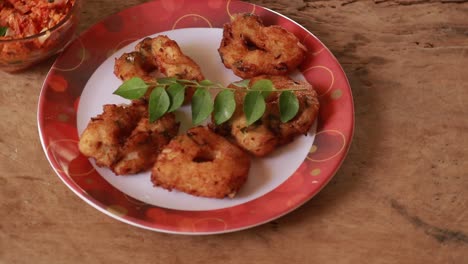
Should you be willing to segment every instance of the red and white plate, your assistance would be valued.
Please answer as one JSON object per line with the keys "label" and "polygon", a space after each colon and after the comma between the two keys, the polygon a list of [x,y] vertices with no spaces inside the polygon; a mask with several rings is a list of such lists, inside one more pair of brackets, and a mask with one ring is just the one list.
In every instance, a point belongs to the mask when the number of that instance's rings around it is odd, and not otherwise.
{"label": "red and white plate", "polygon": [[[320,191],[334,175],[344,159],[352,137],[354,126],[354,111],[350,87],[342,68],[332,54],[315,36],[293,21],[266,8],[238,1],[214,0],[207,1],[159,0],[133,7],[107,18],[91,28],[72,43],[59,57],[48,74],[41,91],[38,109],[39,133],[46,156],[56,173],[75,194],[100,211],[121,221],[140,227],[161,232],[185,234],[208,234],[230,232],[255,226],[275,219],[293,210],[307,201]],[[200,65],[206,78],[225,85],[240,79],[223,66],[217,52],[222,35],[222,26],[229,21],[232,14],[245,12],[258,14],[266,25],[279,25],[294,33],[308,49],[307,58],[296,73],[291,76],[295,79],[306,79],[318,92],[321,106],[318,121],[307,136],[299,137],[292,143],[279,149],[267,158],[254,159],[247,183],[234,199],[212,199],[196,197],[177,191],[171,192],[152,186],[149,172],[131,176],[115,176],[110,170],[95,166],[94,162],[81,155],[78,149],[79,136],[91,118],[102,112],[102,105],[112,103],[123,103],[128,102],[112,93],[122,82],[113,75],[114,59],[124,53],[132,50],[137,42],[145,37],[163,34],[177,41],[183,51]],[[182,131],[190,126],[190,107],[183,107],[176,115],[182,123]]]}

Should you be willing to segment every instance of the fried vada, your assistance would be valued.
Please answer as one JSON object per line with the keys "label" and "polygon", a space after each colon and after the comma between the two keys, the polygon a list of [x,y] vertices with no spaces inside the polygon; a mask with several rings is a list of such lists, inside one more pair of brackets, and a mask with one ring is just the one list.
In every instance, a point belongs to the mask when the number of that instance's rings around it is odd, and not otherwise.
{"label": "fried vada", "polygon": [[[131,79],[133,77],[139,77],[148,82],[154,81],[158,74],[179,79],[200,81],[204,80],[204,76],[199,65],[192,59],[183,53],[177,42],[164,35],[160,35],[154,38],[145,38],[137,44],[134,51],[129,53],[125,53],[115,60],[114,69],[114,74],[120,79],[124,81]],[[191,87],[187,87],[185,95],[185,103],[190,102],[192,96],[195,90]],[[145,97],[148,97],[151,89],[147,92]]]}
{"label": "fried vada", "polygon": [[120,157],[120,148],[124,141],[132,132],[145,112],[141,105],[120,105],[110,104],[103,106],[103,113],[92,118],[83,132],[79,141],[79,149],[82,154],[88,157],[94,158],[98,166],[111,167]]}
{"label": "fried vada", "polygon": [[285,75],[293,71],[304,60],[307,51],[294,34],[279,26],[265,26],[259,17],[253,14],[237,14],[233,16],[230,23],[224,25],[222,41],[218,50],[222,61],[226,68],[232,69],[235,75],[245,79],[265,74],[268,75]]}
{"label": "fried vada", "polygon": [[177,122],[173,113],[168,113],[156,121],[151,123],[147,117],[141,118],[136,127],[132,132],[130,136],[126,139],[124,144],[120,150],[121,156],[119,160],[112,166],[112,170],[118,175],[134,174],[148,170],[153,167],[155,161],[158,155],[164,146],[168,144],[171,139],[177,135],[179,127],[179,123]]}
{"label": "fried vada", "polygon": [[104,105],[103,109],[103,113],[91,119],[81,136],[78,144],[80,152],[86,157],[93,158],[98,166],[110,168],[115,174],[120,175],[135,174],[150,169],[153,165],[161,149],[178,133],[179,125],[173,113],[170,112],[151,124],[148,119],[147,103],[143,100],[135,100],[129,105]]}
{"label": "fried vada", "polygon": [[[245,150],[256,156],[262,157],[267,155],[274,151],[279,146],[289,143],[296,137],[309,131],[318,115],[319,105],[317,94],[310,84],[303,82],[297,82],[286,76],[270,76],[264,75],[250,79],[249,87],[259,80],[266,79],[271,80],[277,90],[286,89],[301,89],[294,92],[299,102],[299,110],[295,117],[288,122],[284,123],[280,120],[279,105],[279,93],[275,92],[271,93],[266,99],[266,109],[264,114],[261,119],[248,127],[246,118],[242,110],[245,91],[236,91],[235,96],[237,106],[232,118],[227,122],[217,126],[211,125],[217,133],[226,137]],[[234,88],[238,88],[231,84],[229,87]]]}
{"label": "fried vada", "polygon": [[134,51],[135,52],[125,53],[115,60],[114,70],[114,74],[120,79],[124,81],[128,80],[134,77],[138,77],[148,82],[154,80],[153,71],[158,67],[142,55],[142,53]]}
{"label": "fried vada", "polygon": [[206,127],[199,126],[189,129],[186,134],[175,137],[162,151],[157,160],[152,170],[151,180],[155,186],[159,186],[169,190],[175,189],[181,191],[197,196],[216,198],[223,198],[227,196],[232,198],[246,181],[250,167],[250,158],[245,152],[222,137],[216,134]]}

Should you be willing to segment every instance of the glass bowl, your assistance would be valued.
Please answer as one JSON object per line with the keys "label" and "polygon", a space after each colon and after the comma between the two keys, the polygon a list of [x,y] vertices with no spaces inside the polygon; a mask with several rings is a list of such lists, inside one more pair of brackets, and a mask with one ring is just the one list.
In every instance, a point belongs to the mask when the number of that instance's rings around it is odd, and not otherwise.
{"label": "glass bowl", "polygon": [[51,28],[38,34],[22,38],[4,40],[0,40],[0,70],[7,72],[15,72],[23,70],[44,60],[62,51],[70,42],[75,34],[76,29],[78,25],[81,8],[81,1],[76,0],[74,5],[69,12],[58,24]]}

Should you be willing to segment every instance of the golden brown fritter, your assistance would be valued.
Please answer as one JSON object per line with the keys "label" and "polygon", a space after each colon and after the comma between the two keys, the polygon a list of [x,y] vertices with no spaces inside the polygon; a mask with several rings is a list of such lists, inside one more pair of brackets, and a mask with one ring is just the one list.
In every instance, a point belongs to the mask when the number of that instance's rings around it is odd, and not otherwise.
{"label": "golden brown fritter", "polygon": [[[260,125],[260,121],[255,123],[250,126],[247,126],[247,122],[243,110],[243,101],[245,96],[245,92],[236,92],[235,95],[236,105],[236,109],[231,119],[221,125],[217,126],[213,123],[209,125],[215,130],[213,131],[229,139],[242,148],[255,155],[256,156],[264,156],[273,151],[278,144],[278,137],[270,130],[268,126]],[[231,84],[227,87],[236,89],[237,87]]]}
{"label": "golden brown fritter", "polygon": [[129,106],[119,106],[112,104],[112,105],[103,105],[103,113],[91,119],[80,138],[79,145],[79,149],[84,156],[95,158],[97,166],[102,166],[111,167],[120,157],[120,149],[123,143],[132,132],[138,122],[145,112],[145,110],[142,106],[133,104]]}
{"label": "golden brown fritter", "polygon": [[120,152],[121,156],[119,160],[111,169],[118,175],[129,174],[135,174],[150,169],[154,164],[158,155],[164,146],[168,144],[171,139],[177,135],[179,127],[179,123],[177,122],[173,113],[169,113],[152,123],[145,117],[141,119],[136,127],[131,134],[126,140]]}
{"label": "golden brown fritter", "polygon": [[[193,80],[200,81],[204,80],[204,76],[199,66],[189,57],[184,54],[183,53],[177,43],[164,35],[160,35],[151,40],[151,52],[160,71],[168,77],[175,77],[179,79]],[[185,103],[190,102],[195,90],[192,86],[185,89]]]}
{"label": "golden brown fritter", "polygon": [[[155,77],[158,72],[168,77],[175,77],[179,79],[193,80],[200,81],[204,80],[204,76],[199,66],[188,56],[183,53],[177,43],[164,35],[160,35],[154,38],[146,38],[137,44],[134,52],[128,53],[124,53],[120,58],[116,59],[114,69],[114,74],[119,78],[125,81],[133,77],[139,77],[148,82],[154,81]],[[185,94],[185,102],[189,102],[194,92],[194,88],[188,87]],[[150,88],[146,96],[149,96]]]}
{"label": "golden brown fritter", "polygon": [[232,198],[246,181],[250,167],[250,158],[245,152],[222,137],[216,134],[206,127],[199,126],[188,130],[186,134],[175,137],[162,151],[157,160],[152,170],[151,180],[155,186],[160,186],[169,190],[176,189],[193,195],[206,197],[219,198],[223,198],[227,196]]}
{"label": "golden brown fritter", "polygon": [[154,80],[152,73],[156,68],[156,67],[152,62],[147,60],[140,52],[131,52],[129,53],[124,53],[122,56],[115,60],[114,70],[114,74],[119,78],[124,81],[128,80],[134,77],[139,77],[148,82]]}
{"label": "golden brown fritter", "polygon": [[104,112],[91,120],[81,136],[79,143],[79,148],[83,155],[90,157],[95,159],[98,166],[107,167],[114,171],[117,175],[129,174],[133,174],[150,169],[153,165],[160,151],[178,132],[179,124],[175,119],[175,115],[171,113],[165,115],[151,124],[147,117],[148,114],[145,100],[136,100],[129,106],[104,105]]}
{"label": "golden brown fritter", "polygon": [[153,65],[154,68],[157,68],[157,64],[156,59],[153,53],[152,52],[152,38],[147,37],[138,43],[135,47],[135,51],[139,53],[142,57],[148,64]]}
{"label": "golden brown fritter", "polygon": [[[176,77],[180,79],[195,80],[200,81],[204,79],[204,77],[199,66],[189,57],[183,53],[178,45],[175,41],[170,39],[164,35],[160,35],[151,40],[151,53],[154,57],[155,62],[161,72],[165,75],[169,77]],[[150,41],[145,39],[144,41]]]}
{"label": "golden brown fritter", "polygon": [[[291,120],[285,123],[281,122],[279,116],[280,116],[278,104],[279,101],[277,97],[267,105],[269,110],[268,120],[270,129],[279,137],[278,141],[279,145],[287,144],[293,140],[297,136],[307,134],[317,118],[319,110],[319,103],[317,94],[310,84],[306,83],[298,83],[308,89],[294,92],[298,99],[299,103],[299,110],[297,115]],[[289,86],[278,86],[277,89],[287,89]]]}
{"label": "golden brown fritter", "polygon": [[299,41],[295,35],[279,26],[264,26],[260,18],[253,14],[237,14],[232,17],[231,23],[224,25],[223,38],[220,47],[218,51],[226,68],[232,69],[234,74],[242,78],[251,78],[262,74],[273,75],[284,75],[293,71],[304,60],[307,50]]}
{"label": "golden brown fritter", "polygon": [[[293,119],[286,123],[281,123],[278,104],[279,102],[279,93],[271,93],[266,100],[266,110],[262,118],[253,124],[248,126],[242,109],[245,92],[236,92],[236,111],[231,119],[227,122],[219,126],[213,126],[216,132],[231,139],[239,146],[256,156],[264,156],[274,151],[277,147],[290,142],[298,135],[305,134],[309,131],[318,115],[319,106],[319,102],[315,91],[310,84],[303,82],[296,82],[286,76],[259,76],[250,80],[249,86],[253,85],[257,81],[263,79],[268,79],[272,81],[276,89],[295,89],[299,88],[307,90],[295,91],[299,104],[299,109],[298,113]],[[230,85],[231,89],[237,86]]]}

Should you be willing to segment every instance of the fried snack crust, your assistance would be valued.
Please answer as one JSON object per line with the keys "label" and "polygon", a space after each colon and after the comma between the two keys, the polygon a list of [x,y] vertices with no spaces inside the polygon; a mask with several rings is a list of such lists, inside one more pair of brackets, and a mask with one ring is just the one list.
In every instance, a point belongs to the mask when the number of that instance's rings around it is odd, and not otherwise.
{"label": "fried snack crust", "polygon": [[83,155],[95,159],[98,166],[110,168],[115,174],[120,175],[135,174],[150,169],[153,165],[161,149],[178,133],[179,125],[173,113],[170,112],[151,124],[148,119],[147,102],[140,100],[134,100],[131,105],[122,106],[112,105],[105,105],[103,113],[92,119],[82,134],[79,143],[79,149]]}
{"label": "fried snack crust", "polygon": [[[242,104],[245,92],[236,92],[236,111],[231,119],[227,122],[214,128],[217,133],[229,138],[239,146],[249,152],[256,156],[265,156],[272,152],[278,147],[290,142],[299,135],[305,134],[309,131],[318,115],[319,106],[319,102],[315,91],[310,84],[303,82],[296,82],[286,76],[265,76],[252,77],[249,86],[253,85],[257,81],[263,79],[268,79],[272,81],[276,89],[289,89],[296,87],[306,88],[306,90],[294,91],[299,101],[299,109],[298,113],[293,119],[286,123],[280,122],[280,114],[278,109],[279,97],[279,93],[271,93],[266,100],[266,111],[262,118],[251,126],[247,126],[246,118],[242,110]],[[237,86],[230,85],[231,89]]]}
{"label": "fried snack crust", "polygon": [[[168,77],[175,77],[179,79],[193,80],[200,81],[204,80],[204,76],[199,66],[188,56],[184,54],[177,43],[164,35],[160,35],[154,38],[146,38],[137,44],[134,52],[129,53],[125,53],[119,58],[115,60],[114,73],[117,77],[124,81],[134,77],[139,77],[148,82],[154,81],[157,69],[162,74]],[[187,87],[185,97],[185,103],[190,102],[194,91],[193,87]],[[145,96],[148,96],[151,90],[150,88]]]}
{"label": "fried snack crust", "polygon": [[221,57],[223,64],[228,68],[233,70],[234,74],[242,78],[251,78],[262,74],[273,75],[284,75],[289,73],[295,69],[304,59],[307,51],[295,35],[279,26],[271,26],[265,27],[259,17],[253,14],[237,14],[232,17],[231,23],[224,25],[223,38],[220,47],[218,51]]}
{"label": "fried snack crust", "polygon": [[[260,122],[255,123],[250,126],[247,126],[247,121],[243,112],[243,102],[245,94],[240,92],[236,92],[235,97],[237,106],[232,118],[227,122],[219,126],[215,126],[215,132],[232,140],[237,145],[256,156],[264,156],[272,152],[278,144],[278,136],[265,125],[260,125]],[[237,86],[230,85],[229,87],[235,89]]]}
{"label": "fried snack crust", "polygon": [[151,40],[146,39],[143,41],[150,41],[151,47],[151,53],[154,57],[154,61],[159,68],[162,73],[169,77],[176,77],[180,79],[195,80],[200,81],[204,79],[204,77],[199,66],[189,57],[184,54],[183,53],[178,45],[175,41],[170,39],[164,35],[160,35]]}
{"label": "fried snack crust", "polygon": [[144,117],[140,120],[135,128],[125,142],[120,152],[122,156],[112,168],[112,169],[117,175],[134,174],[150,169],[154,164],[158,155],[164,146],[168,144],[171,139],[177,135],[179,127],[179,123],[177,122],[173,113],[169,113],[152,123],[149,122],[148,118]]}
{"label": "fried snack crust", "polygon": [[176,189],[193,195],[214,198],[223,198],[227,196],[232,198],[246,181],[250,167],[250,158],[245,152],[222,137],[216,134],[206,127],[199,126],[191,129],[184,135],[177,136],[163,149],[156,162],[152,170],[151,180],[155,186],[160,186],[169,190]]}
{"label": "fried snack crust", "polygon": [[[151,40],[151,52],[155,58],[155,62],[162,73],[169,77],[175,77],[179,79],[193,80],[200,81],[204,80],[204,76],[199,66],[188,56],[183,53],[177,43],[164,35],[160,35]],[[190,102],[195,90],[193,87],[188,87],[185,91],[185,103]]]}
{"label": "fried snack crust", "polygon": [[129,106],[103,105],[103,113],[91,119],[80,138],[79,147],[80,152],[84,155],[95,159],[98,166],[103,166],[110,167],[120,158],[120,147],[136,126],[145,111],[139,106],[133,105]]}
{"label": "fried snack crust", "polygon": [[124,81],[128,80],[134,77],[139,77],[148,82],[155,78],[151,74],[156,68],[156,66],[139,52],[131,52],[129,53],[125,53],[119,58],[115,59],[114,70],[114,74],[120,79]]}

